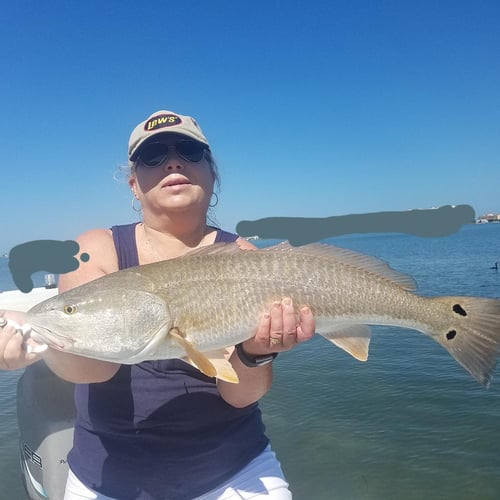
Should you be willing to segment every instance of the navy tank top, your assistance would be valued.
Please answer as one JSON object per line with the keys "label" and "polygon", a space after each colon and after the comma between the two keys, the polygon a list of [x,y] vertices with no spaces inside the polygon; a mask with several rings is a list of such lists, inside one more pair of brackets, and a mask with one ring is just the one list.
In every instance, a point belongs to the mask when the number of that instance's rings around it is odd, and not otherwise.
{"label": "navy tank top", "polygon": [[[135,365],[122,365],[115,376],[107,382],[94,384],[76,384],[75,401],[77,409],[73,447],[68,456],[69,467],[86,486],[107,496],[121,500],[188,500],[214,489],[234,475],[264,450],[268,442],[257,402],[239,410],[226,403],[219,395],[215,381],[181,360],[146,361]],[[112,227],[113,235],[121,269],[138,265],[137,249],[135,239],[135,224]],[[235,241],[238,236],[218,229],[215,242]]]}

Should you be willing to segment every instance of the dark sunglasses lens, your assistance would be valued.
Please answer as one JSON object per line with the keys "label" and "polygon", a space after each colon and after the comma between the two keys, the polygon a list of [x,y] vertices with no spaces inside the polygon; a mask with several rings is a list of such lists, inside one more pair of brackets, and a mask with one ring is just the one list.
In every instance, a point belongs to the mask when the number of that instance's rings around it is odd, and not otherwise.
{"label": "dark sunglasses lens", "polygon": [[187,160],[191,162],[199,162],[203,157],[205,146],[202,144],[195,141],[181,141],[176,144],[176,151],[178,155]]}
{"label": "dark sunglasses lens", "polygon": [[158,143],[153,143],[147,145],[143,147],[139,154],[139,158],[144,165],[150,167],[155,167],[162,163],[168,154],[169,146],[164,144]]}

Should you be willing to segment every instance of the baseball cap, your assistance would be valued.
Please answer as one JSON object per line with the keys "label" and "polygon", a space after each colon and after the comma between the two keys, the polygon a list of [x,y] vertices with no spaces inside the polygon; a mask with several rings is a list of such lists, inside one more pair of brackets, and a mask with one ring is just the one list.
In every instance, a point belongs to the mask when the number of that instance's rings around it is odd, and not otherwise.
{"label": "baseball cap", "polygon": [[144,121],[135,127],[130,136],[128,150],[128,156],[130,161],[135,161],[138,150],[145,141],[159,134],[170,133],[174,133],[184,135],[190,138],[207,145],[209,148],[209,144],[202,131],[195,119],[189,116],[185,116],[171,111],[161,110],[152,114]]}

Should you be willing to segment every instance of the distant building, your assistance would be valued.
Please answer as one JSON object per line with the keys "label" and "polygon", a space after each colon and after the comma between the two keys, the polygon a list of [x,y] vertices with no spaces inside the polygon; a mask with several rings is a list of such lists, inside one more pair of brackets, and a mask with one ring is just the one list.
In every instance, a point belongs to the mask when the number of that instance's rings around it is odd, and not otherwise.
{"label": "distant building", "polygon": [[498,222],[500,222],[500,214],[497,214],[490,213],[479,216],[476,220],[477,223]]}

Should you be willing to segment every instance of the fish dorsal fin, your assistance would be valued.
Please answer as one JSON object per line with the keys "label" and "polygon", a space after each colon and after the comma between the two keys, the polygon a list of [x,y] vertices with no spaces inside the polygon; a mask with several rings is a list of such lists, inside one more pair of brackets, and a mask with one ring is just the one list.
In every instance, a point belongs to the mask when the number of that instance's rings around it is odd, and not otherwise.
{"label": "fish dorsal fin", "polygon": [[174,327],[170,330],[169,334],[179,343],[186,353],[188,362],[200,370],[204,374],[209,377],[214,377],[232,383],[239,383],[238,377],[231,364],[225,357],[226,350],[211,351],[207,353],[203,353],[199,351],[186,339],[181,335],[178,329]]}
{"label": "fish dorsal fin", "polygon": [[338,347],[342,349],[359,361],[366,361],[368,357],[369,345],[371,337],[371,333],[370,328],[366,325],[361,324],[359,325],[348,325],[337,328],[326,334],[320,334],[333,343]]}
{"label": "fish dorsal fin", "polygon": [[305,256],[313,256],[328,259],[333,259],[345,265],[362,269],[368,272],[384,278],[400,286],[405,290],[416,291],[416,283],[412,277],[393,269],[384,261],[375,257],[327,244],[315,243],[305,245],[298,247],[294,247],[287,242],[283,242],[276,245],[262,249],[263,252],[275,252],[294,253],[301,254]]}
{"label": "fish dorsal fin", "polygon": [[345,265],[354,267],[376,275],[394,283],[406,290],[411,291],[416,291],[416,283],[412,277],[393,269],[384,261],[375,257],[331,245],[319,243],[314,243],[296,247],[291,245],[287,242],[283,242],[276,245],[255,250],[251,250],[241,249],[237,243],[218,243],[199,248],[192,250],[185,254],[179,258],[198,256],[229,254],[240,252],[253,251],[265,253],[269,252],[272,253],[282,252],[286,254],[294,253],[298,255],[311,256],[323,258],[330,260],[335,260]]}

